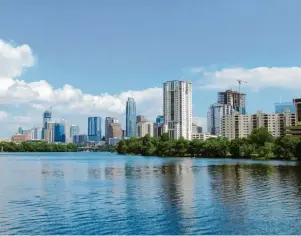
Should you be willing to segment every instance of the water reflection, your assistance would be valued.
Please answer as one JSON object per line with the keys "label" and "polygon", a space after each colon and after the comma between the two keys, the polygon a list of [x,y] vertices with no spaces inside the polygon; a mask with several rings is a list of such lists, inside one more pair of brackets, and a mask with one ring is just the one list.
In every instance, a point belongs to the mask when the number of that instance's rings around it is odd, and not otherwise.
{"label": "water reflection", "polygon": [[[5,225],[5,231],[0,225],[0,234],[6,234],[243,234],[296,234],[300,233],[301,223],[300,219],[301,211],[301,170],[299,165],[283,164],[276,162],[259,163],[246,161],[241,161],[202,159],[168,159],[133,157],[122,157],[118,156],[114,159],[105,156],[97,159],[89,157],[86,162],[82,156],[80,161],[63,159],[61,162],[58,156],[55,160],[21,160],[17,158],[9,161],[0,159],[0,208],[1,212],[0,219],[1,225]],[[9,166],[10,172],[4,166]]]}

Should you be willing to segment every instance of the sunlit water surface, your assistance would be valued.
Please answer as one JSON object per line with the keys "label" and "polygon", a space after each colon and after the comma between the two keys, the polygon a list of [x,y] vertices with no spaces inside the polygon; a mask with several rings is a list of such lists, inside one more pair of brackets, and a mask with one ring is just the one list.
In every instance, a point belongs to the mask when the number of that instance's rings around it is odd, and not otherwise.
{"label": "sunlit water surface", "polygon": [[0,154],[0,234],[143,234],[301,234],[301,168],[297,163],[272,161],[267,162],[223,159],[164,158],[132,156],[120,156],[107,153],[34,153],[20,154]]}

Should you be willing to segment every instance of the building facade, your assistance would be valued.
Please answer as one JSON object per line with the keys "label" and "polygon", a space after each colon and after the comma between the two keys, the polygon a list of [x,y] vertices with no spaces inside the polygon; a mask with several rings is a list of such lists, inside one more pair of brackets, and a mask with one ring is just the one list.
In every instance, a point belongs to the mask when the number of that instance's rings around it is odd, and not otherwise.
{"label": "building facade", "polygon": [[181,81],[175,80],[173,81],[168,81],[163,84],[163,102],[164,120],[166,128],[170,138],[178,139],[178,138],[182,137],[189,140],[191,139],[192,129],[192,86],[191,82],[187,81]]}
{"label": "building facade", "polygon": [[121,138],[122,136],[122,131],[120,123],[116,123],[118,122],[114,123],[110,123],[109,130],[109,139],[112,138]]}
{"label": "building facade", "polygon": [[286,102],[282,103],[277,103],[273,104],[275,105],[275,113],[282,113],[287,112],[296,113],[296,108],[293,102]]}
{"label": "building facade", "polygon": [[45,132],[46,133],[48,127],[48,123],[51,122],[52,114],[50,110],[46,110],[43,114],[43,118],[42,133],[42,139],[46,139],[45,134],[46,136]]}
{"label": "building facade", "polygon": [[89,117],[88,120],[88,140],[94,142],[100,142],[102,137],[101,124],[101,117]]}
{"label": "building facade", "polygon": [[219,137],[217,135],[213,135],[209,133],[193,133],[192,136],[192,140],[196,140],[195,139],[203,141],[207,140],[209,138],[215,138]]}
{"label": "building facade", "polygon": [[145,120],[145,117],[143,115],[139,115],[137,116],[136,117],[136,123],[138,123]]}
{"label": "building facade", "polygon": [[271,114],[267,114],[262,112],[258,112],[255,114],[247,115],[235,114],[222,117],[221,135],[230,139],[230,140],[238,138],[248,137],[255,128],[263,127],[267,128],[270,133],[275,137],[284,136],[286,127],[296,123],[295,118],[296,117],[295,113],[287,113]]}
{"label": "building facade", "polygon": [[85,145],[88,141],[88,136],[85,134],[77,134],[79,135],[74,135],[73,138],[73,143],[79,145]]}
{"label": "building facade", "polygon": [[218,93],[218,103],[220,104],[229,105],[236,111],[240,114],[246,114],[246,96],[245,94],[230,90],[226,90],[226,91]]}
{"label": "building facade", "polygon": [[80,132],[79,127],[80,126],[75,125],[71,125],[70,130],[70,137],[72,140],[73,142],[73,138],[75,135],[79,135]]}
{"label": "building facade", "polygon": [[129,137],[136,137],[136,103],[134,99],[135,98],[128,98],[127,102],[126,103],[126,136]]}
{"label": "building facade", "polygon": [[213,104],[209,107],[207,115],[207,132],[208,132],[213,135],[221,135],[221,120],[223,117],[224,116],[230,115],[233,113],[233,109],[231,105],[225,104],[224,104],[217,103]]}
{"label": "building facade", "polygon": [[54,133],[53,142],[56,143],[65,143],[66,139],[65,132],[65,128],[64,124],[60,123],[54,123]]}
{"label": "building facade", "polygon": [[144,137],[144,136],[148,134],[151,137],[155,136],[154,135],[154,126],[153,122],[147,120],[143,120],[145,121],[142,121],[138,123],[137,122],[136,129],[136,133],[138,138]]}

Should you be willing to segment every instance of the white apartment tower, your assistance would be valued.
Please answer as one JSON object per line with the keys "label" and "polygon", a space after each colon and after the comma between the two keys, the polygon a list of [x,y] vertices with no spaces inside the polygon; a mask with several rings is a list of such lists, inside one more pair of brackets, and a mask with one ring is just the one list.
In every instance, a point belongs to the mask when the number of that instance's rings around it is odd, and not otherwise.
{"label": "white apartment tower", "polygon": [[170,138],[178,139],[178,138],[182,137],[189,140],[191,139],[192,131],[192,85],[190,81],[181,81],[176,80],[172,81],[168,81],[163,84],[163,105],[165,124],[166,128],[165,129],[168,133]]}

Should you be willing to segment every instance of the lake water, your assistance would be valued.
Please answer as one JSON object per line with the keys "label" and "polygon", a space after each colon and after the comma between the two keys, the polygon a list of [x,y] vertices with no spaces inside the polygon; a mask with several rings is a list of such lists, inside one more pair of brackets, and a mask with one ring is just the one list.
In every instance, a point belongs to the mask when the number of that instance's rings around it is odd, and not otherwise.
{"label": "lake water", "polygon": [[166,158],[131,156],[122,156],[106,153],[22,153],[18,154],[0,154],[0,234],[143,234],[301,234],[301,168],[296,162],[286,162],[270,161],[266,162],[224,159],[206,159]]}

